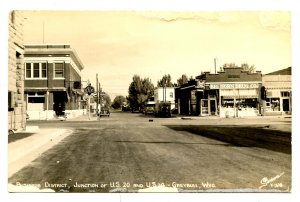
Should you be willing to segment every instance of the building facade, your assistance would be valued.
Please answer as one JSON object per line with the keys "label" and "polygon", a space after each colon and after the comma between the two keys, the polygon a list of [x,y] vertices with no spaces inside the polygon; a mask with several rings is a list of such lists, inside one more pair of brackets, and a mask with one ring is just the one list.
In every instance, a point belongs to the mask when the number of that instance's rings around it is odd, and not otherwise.
{"label": "building facade", "polygon": [[262,82],[266,92],[266,96],[262,103],[263,105],[262,110],[262,114],[267,116],[268,115],[278,115],[291,114],[292,110],[292,82],[291,67],[288,67],[288,68],[277,71],[262,76]]}
{"label": "building facade", "polygon": [[203,107],[201,111],[201,100],[204,99],[204,84],[203,80],[199,78],[200,79],[195,79],[191,80],[177,88],[176,89],[176,98],[178,109],[178,113],[184,115],[195,115],[197,116],[201,114],[206,114],[205,110],[208,110]]}
{"label": "building facade", "polygon": [[248,71],[244,71],[243,68],[235,67],[224,68],[224,71],[213,74],[206,73],[205,79],[205,83],[207,95],[207,103],[208,107],[209,115],[212,115],[212,113],[217,114],[221,117],[235,117],[256,116],[260,114],[260,106],[261,100],[260,91],[262,84],[262,75],[260,71],[256,71],[255,73],[249,73]]}
{"label": "building facade", "polygon": [[157,103],[163,102],[167,102],[171,104],[171,110],[175,109],[175,88],[173,87],[159,87],[154,90],[154,102]]}
{"label": "building facade", "polygon": [[54,44],[33,44],[31,45],[25,45],[24,64],[25,62],[25,96],[27,111],[30,119],[52,119],[68,113],[68,116],[77,116],[83,113],[83,108],[84,108],[82,100],[83,92],[81,85],[81,71],[84,67],[80,59],[75,51],[70,45],[62,44],[52,45]]}
{"label": "building facade", "polygon": [[260,114],[261,98],[260,92],[262,84],[262,75],[260,71],[253,73],[249,73],[249,72],[237,67],[232,68],[224,68],[224,71],[219,72],[216,74],[210,74],[209,72],[205,72],[187,83],[179,87],[177,91],[180,96],[176,96],[180,107],[179,113],[183,115],[218,116],[223,117],[235,117],[256,116]]}
{"label": "building facade", "polygon": [[24,19],[21,11],[12,11],[9,15],[9,28],[8,51],[8,130],[13,131],[24,130],[26,127],[26,111],[24,97],[24,56],[23,33],[23,25]]}

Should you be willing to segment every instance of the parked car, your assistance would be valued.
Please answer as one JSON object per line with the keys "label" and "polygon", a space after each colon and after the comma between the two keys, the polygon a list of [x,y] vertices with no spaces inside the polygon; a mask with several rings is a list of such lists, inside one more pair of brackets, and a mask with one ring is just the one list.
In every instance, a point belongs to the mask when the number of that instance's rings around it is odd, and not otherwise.
{"label": "parked car", "polygon": [[144,109],[144,114],[146,115],[150,114],[154,114],[155,106],[156,105],[146,105]]}
{"label": "parked car", "polygon": [[100,112],[99,117],[105,116],[109,117],[110,116],[110,112],[109,109],[103,108],[101,108]]}

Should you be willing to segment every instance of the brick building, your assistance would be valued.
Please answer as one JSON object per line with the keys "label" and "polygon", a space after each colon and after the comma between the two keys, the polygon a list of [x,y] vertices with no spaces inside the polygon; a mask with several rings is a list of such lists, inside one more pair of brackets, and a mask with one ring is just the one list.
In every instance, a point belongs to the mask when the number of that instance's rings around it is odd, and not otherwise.
{"label": "brick building", "polygon": [[235,117],[252,116],[256,116],[260,114],[260,101],[261,103],[260,91],[262,84],[262,76],[261,71],[257,71],[253,73],[249,73],[248,71],[244,71],[242,67],[228,67],[223,70],[217,74],[212,74],[206,73],[205,83],[206,87],[208,107],[209,109],[209,115],[213,112],[221,117]]}
{"label": "brick building", "polygon": [[24,64],[23,60],[24,56],[23,35],[23,25],[24,19],[21,11],[12,11],[9,15],[9,28],[8,51],[8,130],[14,131],[23,130],[26,128],[26,111],[24,99]]}
{"label": "brick building", "polygon": [[29,115],[30,119],[52,119],[64,115],[65,111],[70,116],[77,116],[83,113],[84,105],[82,101],[83,93],[81,86],[81,71],[84,67],[75,50],[70,45],[62,44],[32,44],[30,45],[25,45],[25,56],[24,60],[25,64],[25,98],[27,105],[27,112]]}
{"label": "brick building", "polygon": [[178,95],[176,96],[178,101],[179,109],[179,113],[183,115],[196,115],[205,116],[216,115],[222,117],[232,117],[255,116],[260,115],[260,105],[261,101],[260,96],[260,91],[262,84],[262,75],[260,71],[254,73],[250,73],[238,67],[230,68],[232,67],[228,67],[216,74],[210,74],[209,72],[205,72],[187,83],[180,86],[176,91]]}

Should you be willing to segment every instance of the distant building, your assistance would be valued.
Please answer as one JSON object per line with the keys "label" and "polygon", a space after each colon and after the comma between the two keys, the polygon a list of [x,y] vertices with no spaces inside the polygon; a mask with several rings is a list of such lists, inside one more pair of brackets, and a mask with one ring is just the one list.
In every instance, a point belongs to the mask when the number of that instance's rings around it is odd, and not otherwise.
{"label": "distant building", "polygon": [[276,115],[291,114],[292,110],[292,82],[291,67],[288,67],[288,68],[273,72],[266,74],[262,76],[262,81],[266,91],[266,98],[263,102],[263,115]]}
{"label": "distant building", "polygon": [[20,130],[24,130],[26,127],[26,111],[24,99],[24,64],[23,60],[24,56],[23,35],[23,25],[24,19],[21,11],[12,11],[9,15],[9,28],[8,51],[8,112],[8,130],[15,131]]}
{"label": "distant building", "polygon": [[27,105],[27,112],[30,119],[51,119],[62,115],[66,112],[71,116],[77,116],[83,113],[84,106],[82,101],[83,95],[83,91],[81,85],[82,82],[81,77],[81,72],[84,67],[80,59],[75,51],[70,45],[60,44],[56,45],[52,44],[32,44],[28,45],[25,45],[25,56],[24,60],[25,64],[25,98]]}
{"label": "distant building", "polygon": [[171,105],[171,110],[174,109],[175,109],[175,88],[173,87],[159,87],[154,90],[154,102],[156,103],[165,102],[169,102]]}
{"label": "distant building", "polygon": [[189,81],[181,86],[175,90],[176,94],[176,101],[178,108],[178,113],[184,115],[199,115],[202,113],[206,114],[205,109],[200,110],[200,108],[201,100],[204,99],[204,82],[203,80],[198,78],[199,79],[194,79]]}

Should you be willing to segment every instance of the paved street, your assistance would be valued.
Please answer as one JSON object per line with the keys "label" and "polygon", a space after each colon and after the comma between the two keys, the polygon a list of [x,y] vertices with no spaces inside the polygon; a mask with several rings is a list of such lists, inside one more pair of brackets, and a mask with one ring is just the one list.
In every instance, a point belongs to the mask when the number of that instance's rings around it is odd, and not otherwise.
{"label": "paved street", "polygon": [[16,185],[36,185],[41,188],[49,188],[56,191],[79,192],[134,192],[148,188],[156,188],[158,192],[162,186],[169,187],[168,191],[190,192],[197,191],[240,191],[244,192],[255,191],[291,191],[291,118],[272,118],[262,117],[247,119],[222,119],[215,117],[202,118],[204,117],[193,118],[189,117],[157,118],[136,113],[112,113],[110,117],[97,120],[85,117],[64,121],[36,121],[28,122],[29,125],[37,125],[41,128],[48,127],[70,129],[74,132],[55,145],[18,172],[9,178],[9,183]]}

